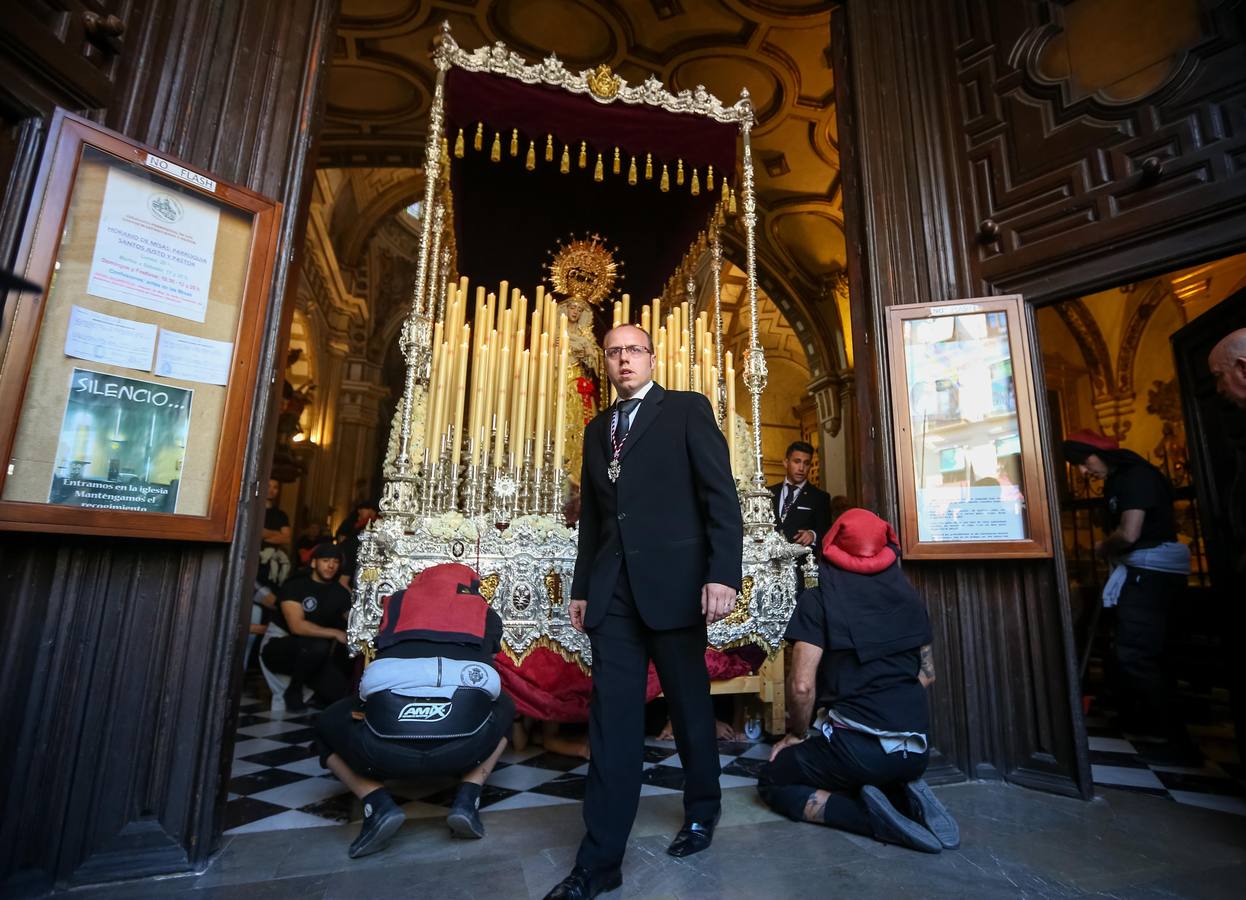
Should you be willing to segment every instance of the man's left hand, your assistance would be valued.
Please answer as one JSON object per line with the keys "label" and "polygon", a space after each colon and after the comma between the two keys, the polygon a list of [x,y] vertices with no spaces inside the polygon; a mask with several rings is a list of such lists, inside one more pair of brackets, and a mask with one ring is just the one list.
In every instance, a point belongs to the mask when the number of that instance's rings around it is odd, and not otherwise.
{"label": "man's left hand", "polygon": [[702,587],[701,607],[706,619],[706,624],[710,625],[728,615],[733,608],[736,601],[737,591],[729,586],[717,583],[707,583]]}
{"label": "man's left hand", "polygon": [[796,532],[791,542],[804,546],[809,546],[813,544],[816,538],[815,533],[811,530],[801,530]]}
{"label": "man's left hand", "polygon": [[804,738],[793,735],[789,733],[773,746],[769,759],[772,763],[781,751],[789,747],[797,744],[803,742]]}

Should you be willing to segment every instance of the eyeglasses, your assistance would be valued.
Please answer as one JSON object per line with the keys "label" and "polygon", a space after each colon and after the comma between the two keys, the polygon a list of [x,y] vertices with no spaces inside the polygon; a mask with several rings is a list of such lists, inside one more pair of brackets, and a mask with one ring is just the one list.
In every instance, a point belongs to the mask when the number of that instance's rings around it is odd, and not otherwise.
{"label": "eyeglasses", "polygon": [[603,349],[606,357],[612,360],[617,359],[621,356],[625,355],[629,357],[637,357],[650,354],[651,350],[647,346],[639,345],[629,345],[625,346],[614,346]]}

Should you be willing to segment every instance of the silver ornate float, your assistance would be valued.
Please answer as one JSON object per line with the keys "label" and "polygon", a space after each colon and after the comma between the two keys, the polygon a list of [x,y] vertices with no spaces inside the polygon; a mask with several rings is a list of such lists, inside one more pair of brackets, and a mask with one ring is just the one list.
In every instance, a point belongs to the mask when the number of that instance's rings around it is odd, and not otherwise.
{"label": "silver ornate float", "polygon": [[[772,652],[779,646],[796,600],[798,567],[803,558],[806,584],[817,579],[809,549],[788,543],[774,529],[772,506],[762,467],[760,399],[767,382],[766,362],[758,337],[754,183],[750,137],[755,115],[747,91],[729,107],[700,87],[673,95],[652,77],[641,86],[629,86],[605,65],[573,74],[554,55],[533,66],[501,44],[466,52],[455,43],[446,25],[433,52],[437,71],[425,161],[426,183],[423,220],[412,306],[400,340],[408,368],[387,460],[380,518],[361,536],[357,588],[347,634],[353,650],[369,653],[381,619],[383,598],[406,586],[417,572],[440,562],[461,561],[481,575],[483,592],[503,619],[505,649],[518,660],[540,645],[587,664],[592,661],[588,638],[570,625],[567,608],[576,552],[576,531],[563,525],[562,505],[567,491],[563,459],[553,459],[552,448],[536,448],[545,465],[534,470],[530,462],[518,471],[465,464],[454,472],[449,447],[419,447],[423,390],[428,383],[434,327],[442,314],[435,285],[449,278],[452,234],[442,233],[449,208],[443,82],[452,66],[590,95],[601,104],[645,105],[672,112],[699,115],[739,126],[743,147],[742,193],[750,331],[742,376],[751,396],[751,476],[739,484],[744,521],[743,586],[734,611],[709,629],[710,644],[720,648],[754,642]],[[718,294],[719,235],[717,218],[711,228],[714,294]],[[715,349],[720,374],[722,331],[718,297],[714,297]]]}

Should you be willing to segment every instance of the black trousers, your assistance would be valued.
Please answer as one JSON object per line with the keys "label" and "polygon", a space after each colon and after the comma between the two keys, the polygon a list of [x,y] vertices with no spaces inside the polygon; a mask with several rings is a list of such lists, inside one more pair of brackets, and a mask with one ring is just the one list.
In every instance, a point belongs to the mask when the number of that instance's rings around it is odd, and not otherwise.
{"label": "black trousers", "polygon": [[884,752],[877,737],[836,728],[829,739],[818,734],[784,750],[759,772],[758,790],[763,800],[776,811],[795,821],[803,821],[805,805],[815,791],[821,789],[832,793],[826,804],[823,821],[826,825],[855,833],[873,836],[866,808],[859,795],[861,787],[871,785],[883,790],[902,813],[907,811],[907,804],[899,794],[903,784],[921,777],[927,767],[928,753]]}
{"label": "black trousers", "polygon": [[1173,605],[1183,596],[1186,586],[1186,576],[1130,567],[1117,605],[1116,664],[1116,687],[1123,720],[1128,728],[1146,733],[1176,736],[1181,729],[1172,704],[1172,681],[1168,663],[1169,621]]}
{"label": "black trousers", "polygon": [[352,714],[359,706],[357,698],[349,697],[338,701],[319,714],[314,721],[318,750],[322,767],[329,753],[337,753],[357,775],[377,780],[444,775],[461,776],[476,768],[495,751],[501,739],[509,736],[515,713],[513,700],[502,692],[494,703],[489,722],[475,734],[463,738],[440,740],[407,741],[383,738],[375,734],[364,721],[354,719]]}
{"label": "black trousers", "polygon": [[686,821],[710,822],[718,815],[721,800],[720,773],[714,717],[704,656],[707,638],[705,625],[662,631],[649,629],[638,614],[625,571],[620,577],[604,620],[589,632],[593,655],[589,734],[591,756],[583,810],[586,832],[577,856],[577,864],[598,871],[620,865],[638,806],[644,763],[644,721],[648,660],[652,658],[669,704],[676,743],[685,776],[684,805]]}
{"label": "black trousers", "polygon": [[263,662],[274,672],[291,676],[291,688],[310,687],[321,701],[327,704],[335,702],[347,696],[350,691],[350,663],[343,646],[333,639],[290,635],[270,640],[263,648]]}

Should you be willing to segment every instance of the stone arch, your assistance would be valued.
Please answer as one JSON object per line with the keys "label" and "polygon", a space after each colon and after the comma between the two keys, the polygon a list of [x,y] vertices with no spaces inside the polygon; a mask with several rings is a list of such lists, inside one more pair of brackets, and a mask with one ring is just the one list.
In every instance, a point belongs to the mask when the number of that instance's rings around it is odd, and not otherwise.
{"label": "stone arch", "polygon": [[1145,294],[1135,306],[1124,331],[1116,365],[1116,390],[1118,395],[1125,396],[1133,393],[1134,371],[1134,364],[1138,348],[1149,322],[1156,310],[1165,299],[1172,296],[1171,286],[1166,279],[1154,279]]}
{"label": "stone arch", "polygon": [[1090,377],[1093,394],[1096,400],[1104,400],[1112,396],[1114,384],[1112,358],[1100,329],[1089,309],[1081,299],[1074,299],[1056,304],[1054,309],[1072,334],[1079,347]]}

